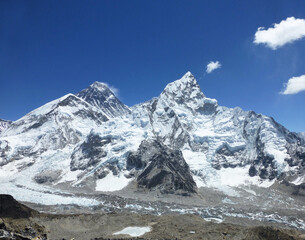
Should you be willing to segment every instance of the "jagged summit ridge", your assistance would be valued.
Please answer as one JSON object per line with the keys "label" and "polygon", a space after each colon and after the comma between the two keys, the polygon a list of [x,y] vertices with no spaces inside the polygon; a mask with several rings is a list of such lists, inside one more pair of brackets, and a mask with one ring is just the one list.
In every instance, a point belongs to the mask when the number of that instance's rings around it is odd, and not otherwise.
{"label": "jagged summit ridge", "polygon": [[98,88],[100,91],[108,89],[110,90],[110,87],[109,89],[108,84],[101,82],[95,81],[95,82],[90,85],[90,86],[94,88]]}
{"label": "jagged summit ridge", "polygon": [[159,97],[158,102],[162,105],[166,105],[172,108],[177,110],[181,108],[186,108],[192,112],[204,111],[204,109],[210,108],[212,103],[214,109],[217,105],[217,101],[214,99],[207,98],[201,90],[199,85],[197,81],[191,72],[187,72],[182,78],[168,84],[163,91]]}
{"label": "jagged summit ridge", "polygon": [[184,98],[189,98],[189,99],[193,98],[197,98],[201,99],[205,97],[205,95],[203,94],[197,81],[191,72],[187,72],[182,78],[168,84],[163,91],[161,95],[166,95],[171,97],[177,101],[178,102],[182,102],[183,97]]}
{"label": "jagged summit ridge", "polygon": [[96,82],[92,84],[87,88],[76,94],[76,96],[77,96],[83,99],[90,104],[100,109],[110,118],[121,116],[130,112],[129,108],[120,101],[110,89],[106,83]]}

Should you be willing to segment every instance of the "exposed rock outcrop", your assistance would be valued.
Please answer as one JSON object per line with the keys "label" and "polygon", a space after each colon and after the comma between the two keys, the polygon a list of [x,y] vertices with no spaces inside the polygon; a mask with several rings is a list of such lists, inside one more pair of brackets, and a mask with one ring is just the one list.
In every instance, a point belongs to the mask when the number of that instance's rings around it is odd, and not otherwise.
{"label": "exposed rock outcrop", "polygon": [[143,188],[151,190],[160,190],[161,193],[168,193],[185,195],[196,192],[197,188],[195,183],[191,175],[190,170],[183,157],[181,151],[177,150],[171,150],[159,141],[156,140],[152,141],[143,141],[136,153],[130,155],[127,160],[127,166],[129,169],[134,168],[140,169],[147,166],[141,174],[137,177],[137,181],[139,188]]}

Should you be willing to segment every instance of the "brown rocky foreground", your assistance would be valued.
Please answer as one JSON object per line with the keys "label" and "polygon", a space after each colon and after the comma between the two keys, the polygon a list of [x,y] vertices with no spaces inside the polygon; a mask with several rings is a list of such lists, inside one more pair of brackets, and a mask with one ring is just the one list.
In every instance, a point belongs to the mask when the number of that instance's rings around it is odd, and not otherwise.
{"label": "brown rocky foreground", "polygon": [[[208,222],[198,216],[192,215],[165,215],[159,216],[146,214],[126,213],[117,213],[115,212],[109,213],[64,215],[39,213],[18,202],[9,195],[0,195],[0,239],[15,239],[19,240],[36,239],[78,239],[82,240],[91,239],[210,239],[216,240],[221,239],[252,240],[292,240],[305,239],[305,235],[298,231],[291,229],[285,229],[268,226],[263,226],[249,227],[231,224]],[[120,231],[129,226],[150,227],[151,231],[139,237],[132,237],[129,235],[113,235],[113,233]]]}

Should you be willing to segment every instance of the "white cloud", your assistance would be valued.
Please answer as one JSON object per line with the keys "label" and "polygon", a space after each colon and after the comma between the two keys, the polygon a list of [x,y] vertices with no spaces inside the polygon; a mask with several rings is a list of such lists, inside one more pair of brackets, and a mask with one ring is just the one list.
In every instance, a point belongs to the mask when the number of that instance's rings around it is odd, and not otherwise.
{"label": "white cloud", "polygon": [[214,61],[216,62],[211,61],[206,67],[206,71],[208,74],[219,68],[221,68],[222,65],[221,65],[219,61]]}
{"label": "white cloud", "polygon": [[95,82],[91,85],[90,86],[96,87],[102,91],[104,89],[104,85],[105,86],[111,90],[117,98],[119,95],[119,90],[115,87],[105,82],[99,82],[97,81]]}
{"label": "white cloud", "polygon": [[119,95],[119,89],[118,89],[115,87],[111,85],[109,85],[107,84],[109,88],[115,95],[117,98]]}
{"label": "white cloud", "polygon": [[285,90],[280,93],[286,95],[291,94],[296,94],[302,91],[305,91],[305,75],[302,75],[302,76],[290,78],[286,84],[285,85]]}
{"label": "white cloud", "polygon": [[305,37],[305,19],[297,19],[293,17],[290,17],[285,20],[282,20],[279,24],[275,24],[271,27],[265,30],[266,29],[262,27],[258,28],[257,32],[255,34],[254,44],[264,44],[274,50],[278,48],[283,46],[288,43],[291,43],[304,37]]}

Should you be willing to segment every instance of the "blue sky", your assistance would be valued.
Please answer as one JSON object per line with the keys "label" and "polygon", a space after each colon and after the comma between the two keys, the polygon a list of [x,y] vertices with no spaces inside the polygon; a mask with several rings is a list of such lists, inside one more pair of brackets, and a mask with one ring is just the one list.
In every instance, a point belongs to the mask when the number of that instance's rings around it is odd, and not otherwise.
{"label": "blue sky", "polygon": [[[264,44],[253,44],[258,27],[268,28],[290,17],[305,19],[305,0],[264,0],[248,1],[240,0],[188,1],[72,1],[2,1],[0,3],[0,118],[14,120],[18,119],[28,112],[50,101],[69,93],[75,93],[85,88],[95,81],[105,82],[119,89],[119,97],[126,104],[130,106],[150,99],[160,94],[166,84],[179,78],[187,71],[191,71],[197,79],[206,96],[217,99],[220,105],[231,107],[239,106],[245,110],[252,110],[272,117],[291,131],[305,131],[305,91],[288,95],[278,94],[285,89],[283,84],[293,77],[305,75],[305,38],[283,45],[275,50]],[[206,67],[210,61],[220,61],[221,67],[207,75]]]}

